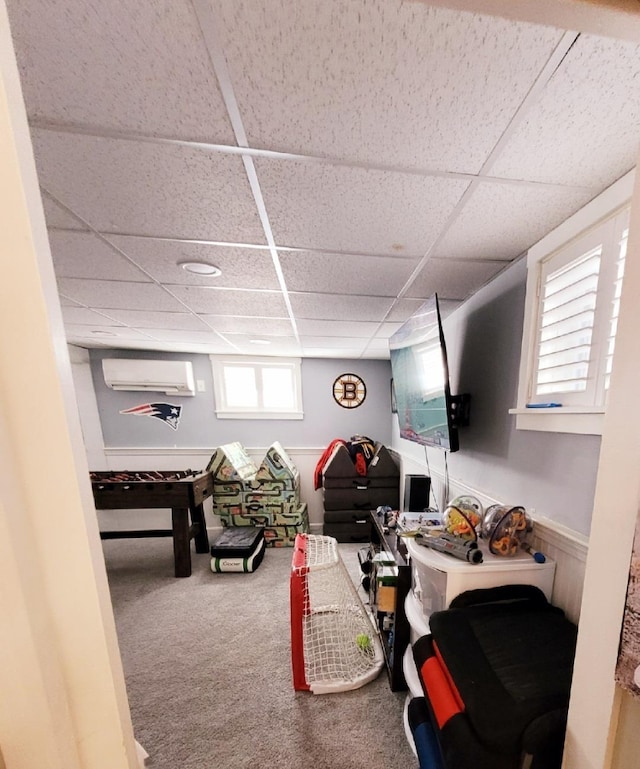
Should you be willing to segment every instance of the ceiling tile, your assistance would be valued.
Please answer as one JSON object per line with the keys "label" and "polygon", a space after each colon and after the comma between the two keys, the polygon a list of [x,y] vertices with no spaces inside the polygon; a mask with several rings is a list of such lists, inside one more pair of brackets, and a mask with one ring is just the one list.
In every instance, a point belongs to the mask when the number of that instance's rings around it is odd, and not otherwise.
{"label": "ceiling tile", "polygon": [[258,316],[248,318],[242,317],[212,315],[202,314],[201,319],[218,332],[224,333],[230,336],[233,333],[246,333],[250,334],[261,333],[271,336],[288,336],[292,330],[292,326],[291,321],[287,318],[270,318]]}
{"label": "ceiling tile", "polygon": [[217,82],[191,3],[158,0],[144,4],[136,0],[111,0],[107,3],[92,1],[79,4],[73,0],[39,3],[31,14],[22,0],[9,0],[8,7],[29,116],[32,120],[77,124],[166,136],[178,136],[215,142],[234,143],[234,136]]}
{"label": "ceiling tile", "polygon": [[48,228],[58,228],[74,230],[86,230],[87,228],[76,218],[68,212],[54,200],[43,190],[42,193],[42,199],[46,223]]}
{"label": "ceiling tile", "polygon": [[475,187],[466,204],[442,239],[433,250],[432,256],[439,257],[510,260],[517,257],[591,199],[592,193],[572,189],[482,182]]}
{"label": "ceiling tile", "polygon": [[68,341],[75,342],[82,340],[99,344],[109,344],[109,339],[113,345],[127,339],[136,342],[143,343],[150,338],[141,332],[131,328],[110,326],[106,324],[96,324],[92,326],[69,324],[65,324],[65,330],[68,337]]}
{"label": "ceiling tile", "polygon": [[303,294],[291,293],[290,298],[295,318],[320,319],[331,317],[338,318],[345,323],[345,333],[349,333],[348,328],[348,321],[381,321],[393,302],[387,298],[359,296],[343,296],[307,293]]}
{"label": "ceiling tile", "polygon": [[[222,287],[237,287],[271,289],[279,289],[279,284],[270,251],[265,249],[233,248],[204,244],[121,236],[109,236],[108,240],[116,245],[155,279],[160,283],[178,285],[196,285]],[[178,266],[180,262],[207,262],[222,269],[222,275],[214,278],[190,273]]]}
{"label": "ceiling tile", "polygon": [[412,257],[422,256],[435,239],[468,185],[468,181],[331,165],[259,158],[255,161],[262,190],[275,239],[278,245],[366,254],[392,254],[397,251]]}
{"label": "ceiling tile", "polygon": [[405,322],[424,302],[430,295],[425,293],[424,297],[416,299],[408,298],[403,298],[395,302],[386,320],[387,321],[394,321]]}
{"label": "ceiling tile", "polygon": [[[257,326],[255,332],[244,334],[229,333],[223,335],[229,343],[240,349],[245,353],[256,355],[271,354],[275,348],[281,350],[286,348],[292,350],[299,350],[300,344],[293,335],[277,335],[273,336],[265,333],[261,333]],[[254,342],[255,338],[266,344],[263,344]]]}
{"label": "ceiling tile", "polygon": [[197,316],[186,312],[159,312],[136,310],[122,310],[110,309],[107,314],[116,321],[131,326],[142,329],[167,329],[197,331],[206,331],[206,326]]}
{"label": "ceiling tile", "polygon": [[95,308],[110,309],[128,309],[135,306],[139,309],[176,311],[185,310],[179,302],[160,287],[152,283],[135,283],[120,281],[92,280],[68,278],[62,278],[57,281],[60,293],[84,305]]}
{"label": "ceiling tile", "polygon": [[64,322],[66,326],[77,325],[87,325],[96,327],[101,326],[119,326],[124,325],[115,319],[95,312],[85,307],[73,306],[61,306],[62,314]]}
{"label": "ceiling tile", "polygon": [[380,353],[387,357],[389,356],[389,347],[388,338],[383,339],[381,338],[375,338],[369,341],[366,348],[368,352],[375,352]]}
{"label": "ceiling tile", "polygon": [[305,1],[276,0],[268,3],[221,0],[215,4],[219,9],[221,39],[245,129],[252,145],[384,164],[477,172],[503,132],[563,33],[551,28],[429,7],[424,3],[395,0]]}
{"label": "ceiling tile", "polygon": [[381,325],[378,321],[366,322],[368,321],[349,321],[348,328],[345,325],[344,321],[340,319],[330,320],[319,320],[297,319],[297,327],[300,334],[306,336],[342,337],[347,333],[349,337],[358,338],[370,338]]}
{"label": "ceiling tile", "polygon": [[463,300],[470,294],[486,283],[506,266],[504,262],[488,261],[460,261],[441,259],[430,259],[407,291],[407,297],[428,297],[437,292],[439,296],[459,300]]}
{"label": "ceiling tile", "polygon": [[541,96],[491,169],[492,174],[539,181],[590,186],[599,189],[607,187],[636,164],[640,129],[640,45],[582,34],[554,74]]}
{"label": "ceiling tile", "polygon": [[396,296],[404,285],[420,259],[408,259],[396,257],[381,257],[305,252],[284,252],[279,253],[287,290],[353,294],[367,294],[375,296]]}
{"label": "ceiling tile", "polygon": [[91,233],[76,231],[55,230],[48,232],[55,272],[58,278],[66,277],[141,282],[151,282],[150,278],[134,265],[97,236]]}
{"label": "ceiling tile", "polygon": [[49,192],[97,230],[109,232],[265,244],[264,234],[243,165],[241,157],[176,145],[157,144],[35,130],[33,134],[36,162],[41,183]]}
{"label": "ceiling tile", "polygon": [[145,332],[154,339],[161,341],[190,343],[199,344],[220,343],[221,337],[212,331],[201,330],[165,329],[153,329]]}
{"label": "ceiling tile", "polygon": [[194,312],[206,315],[225,315],[255,317],[274,317],[278,318],[287,317],[287,308],[282,296],[279,292],[261,291],[251,291],[224,289],[209,289],[198,286],[173,286],[171,291]]}

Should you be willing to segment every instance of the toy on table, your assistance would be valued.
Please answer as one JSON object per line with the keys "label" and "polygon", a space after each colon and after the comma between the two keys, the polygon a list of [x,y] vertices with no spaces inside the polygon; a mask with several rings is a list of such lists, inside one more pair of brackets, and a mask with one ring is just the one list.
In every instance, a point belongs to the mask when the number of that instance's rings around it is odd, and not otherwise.
{"label": "toy on table", "polygon": [[477,541],[477,530],[483,519],[483,507],[479,500],[470,495],[463,495],[457,497],[450,502],[445,510],[443,518],[444,528],[447,533],[452,534],[466,540]]}
{"label": "toy on table", "polygon": [[419,531],[415,533],[416,542],[421,545],[434,549],[457,558],[464,561],[475,564],[482,563],[483,559],[482,553],[478,546],[477,541],[467,539],[445,532],[437,534],[432,534],[426,531]]}
{"label": "toy on table", "polygon": [[490,552],[496,555],[511,557],[517,555],[525,540],[526,536],[532,529],[531,519],[523,507],[496,504],[487,508],[481,527],[481,536],[487,540]]}

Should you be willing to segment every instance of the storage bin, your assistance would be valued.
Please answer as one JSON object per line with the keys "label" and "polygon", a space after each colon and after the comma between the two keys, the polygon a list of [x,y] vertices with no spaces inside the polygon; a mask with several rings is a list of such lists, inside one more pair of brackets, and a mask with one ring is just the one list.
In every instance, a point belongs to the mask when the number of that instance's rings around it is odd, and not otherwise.
{"label": "storage bin", "polygon": [[531,556],[523,551],[521,555],[510,558],[492,555],[481,539],[479,544],[483,554],[483,563],[473,564],[418,544],[414,539],[407,539],[407,550],[411,560],[412,576],[412,591],[421,606],[423,612],[427,618],[433,612],[448,608],[452,599],[464,591],[510,584],[527,584],[539,587],[550,601],[552,592],[555,572],[555,563],[548,559],[542,564],[535,562]]}

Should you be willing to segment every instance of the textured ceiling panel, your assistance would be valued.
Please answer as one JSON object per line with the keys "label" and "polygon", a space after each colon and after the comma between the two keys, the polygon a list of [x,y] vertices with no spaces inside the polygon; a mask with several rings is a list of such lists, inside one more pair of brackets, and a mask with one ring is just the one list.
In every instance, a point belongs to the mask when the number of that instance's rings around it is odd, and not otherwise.
{"label": "textured ceiling panel", "polygon": [[258,334],[258,333],[245,334],[239,333],[227,333],[222,335],[232,344],[238,347],[245,347],[255,355],[270,353],[273,346],[295,348],[299,347],[299,343],[293,335],[271,335],[267,333]]}
{"label": "textured ceiling panel", "polygon": [[420,308],[429,294],[425,294],[423,298],[417,299],[407,298],[403,298],[395,302],[391,311],[386,319],[388,321],[395,321],[404,322],[416,311]]}
{"label": "textured ceiling panel", "polygon": [[376,296],[396,296],[418,263],[418,258],[408,259],[389,257],[362,257],[350,255],[324,254],[305,252],[280,252],[280,258],[287,288],[293,291],[309,291],[348,294],[360,294],[364,293]]}
{"label": "textured ceiling panel", "polygon": [[89,307],[100,308],[128,309],[134,306],[143,310],[156,310],[179,311],[185,309],[180,303],[160,287],[152,283],[136,283],[120,281],[93,280],[69,278],[59,278],[58,283],[58,289],[65,296]]}
{"label": "textured ceiling panel", "polygon": [[[342,296],[319,294],[300,294],[292,293],[290,297],[294,313],[297,318],[317,319],[336,318],[342,321],[369,321],[382,320],[392,303],[391,299],[362,296]],[[348,326],[345,326],[345,333],[348,333]]]}
{"label": "textured ceiling panel", "polygon": [[204,314],[200,316],[203,322],[205,322],[212,328],[221,333],[260,333],[272,336],[288,336],[292,330],[291,320],[284,318],[250,317],[224,316]]}
{"label": "textured ceiling panel", "polygon": [[[89,347],[282,355],[295,354],[348,358],[388,357],[387,338],[437,290],[443,316],[634,164],[640,136],[640,46],[402,0],[200,0],[9,0],[8,4],[61,301],[70,341]],[[177,265],[182,261],[205,261],[223,269],[218,279],[191,276]],[[265,334],[270,344],[261,349],[249,341]],[[422,274],[409,285],[412,274],[424,260]],[[266,244],[276,247],[275,265]]]}
{"label": "textured ceiling panel", "polygon": [[[153,278],[164,284],[196,285],[222,287],[236,287],[278,289],[279,285],[271,255],[269,250],[232,248],[212,245],[134,238],[123,236],[110,236],[109,240],[115,244],[135,262],[145,269]],[[222,275],[216,278],[199,275],[186,271],[178,265],[182,262],[203,262],[214,265],[222,270]]]}
{"label": "textured ceiling panel", "polygon": [[145,143],[35,130],[33,134],[36,160],[41,184],[53,195],[97,230],[127,234],[139,234],[240,242],[264,243],[264,234],[240,157],[174,145]]}
{"label": "textured ceiling panel", "polygon": [[114,321],[145,330],[158,329],[183,330],[203,331],[207,330],[207,326],[198,316],[185,312],[157,312],[137,310],[117,310],[105,311]]}
{"label": "textured ceiling panel", "polygon": [[592,193],[573,189],[564,190],[553,187],[533,187],[521,185],[495,184],[485,182],[477,185],[463,209],[431,254],[437,257],[513,260],[591,199]]}
{"label": "textured ceiling panel", "polygon": [[234,136],[191,3],[171,0],[144,2],[137,0],[112,0],[108,2],[65,0],[38,3],[37,12],[20,14],[19,7],[25,0],[8,0],[9,12],[30,119],[142,132],[147,134],[233,143]]}
{"label": "textured ceiling panel", "polygon": [[221,19],[221,37],[242,116],[250,142],[255,146],[394,165],[477,172],[508,124],[562,34],[559,30],[429,7],[423,3],[394,0],[338,0],[258,3],[253,0],[220,0],[214,4]]}
{"label": "textured ceiling panel", "polygon": [[395,252],[410,256],[422,256],[434,240],[468,185],[467,180],[427,177],[408,174],[292,161],[257,159],[256,166],[275,239],[278,244],[304,248],[390,255]]}
{"label": "textured ceiling panel", "polygon": [[342,337],[347,333],[349,337],[369,339],[376,331],[380,325],[379,321],[350,321],[347,328],[342,320],[338,319],[332,320],[316,320],[300,319],[297,323],[299,333],[304,336]]}
{"label": "textured ceiling panel", "polygon": [[108,317],[84,307],[74,306],[62,306],[62,314],[65,324],[72,325],[105,326],[119,326],[124,325],[119,320],[115,319],[112,315]]}
{"label": "textured ceiling panel", "polygon": [[151,282],[150,278],[105,242],[93,234],[84,232],[55,230],[49,233],[49,238],[56,275],[61,278],[65,277],[142,282]]}
{"label": "textured ceiling panel", "polygon": [[376,338],[370,340],[367,346],[367,351],[371,353],[375,352],[378,353],[385,353],[380,357],[385,357],[389,350],[389,346],[388,339]]}
{"label": "textured ceiling panel", "polygon": [[90,343],[91,347],[95,341],[97,345],[115,341],[119,342],[126,339],[139,343],[144,342],[150,338],[147,335],[137,330],[125,327],[116,327],[98,323],[91,326],[68,324],[64,327],[70,337],[69,341],[75,341],[79,340]]}
{"label": "textured ceiling panel", "polygon": [[431,259],[426,264],[407,292],[407,296],[424,299],[435,293],[444,298],[459,300],[464,300],[473,290],[487,282],[505,267],[503,262],[457,261]]}
{"label": "textured ceiling panel", "polygon": [[570,51],[541,96],[491,169],[493,174],[517,178],[589,186],[602,190],[636,165],[640,130],[640,45],[582,35]]}
{"label": "textured ceiling panel", "polygon": [[147,330],[150,337],[159,341],[180,342],[192,343],[196,344],[219,343],[220,337],[212,331],[200,330],[197,331],[162,329]]}
{"label": "textured ceiling panel", "polygon": [[286,305],[281,293],[224,289],[208,289],[197,286],[176,286],[171,288],[172,292],[194,312],[202,314],[217,315],[236,315],[250,317],[287,317]]}
{"label": "textured ceiling panel", "polygon": [[86,230],[86,227],[77,219],[69,213],[48,195],[43,191],[42,200],[46,222],[48,228],[58,228],[80,230]]}

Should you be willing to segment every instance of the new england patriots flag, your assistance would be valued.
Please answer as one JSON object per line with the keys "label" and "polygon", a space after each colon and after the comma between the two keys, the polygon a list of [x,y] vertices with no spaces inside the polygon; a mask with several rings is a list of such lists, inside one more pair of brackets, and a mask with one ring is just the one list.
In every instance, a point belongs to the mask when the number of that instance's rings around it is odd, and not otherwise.
{"label": "new england patriots flag", "polygon": [[168,403],[148,403],[120,411],[119,413],[153,417],[159,419],[174,430],[178,429],[182,406]]}

